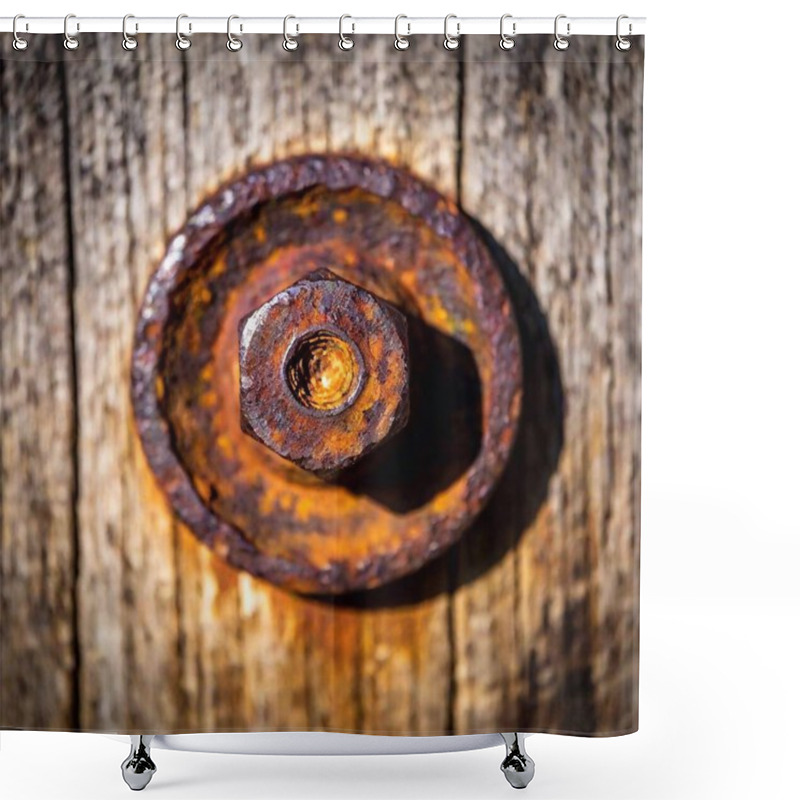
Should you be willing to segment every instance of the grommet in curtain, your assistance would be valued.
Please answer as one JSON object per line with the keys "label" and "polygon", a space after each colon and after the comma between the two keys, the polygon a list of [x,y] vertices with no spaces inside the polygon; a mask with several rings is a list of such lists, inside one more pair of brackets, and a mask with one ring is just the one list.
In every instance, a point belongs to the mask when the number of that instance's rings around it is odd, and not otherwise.
{"label": "grommet in curtain", "polygon": [[[227,23],[227,40],[226,47],[231,52],[237,52],[243,48],[243,41],[239,38],[233,35],[232,30],[232,21],[240,18],[236,15],[229,15]],[[241,25],[240,30],[241,32]]]}
{"label": "grommet in curtain", "polygon": [[[449,14],[445,16],[444,25],[444,37],[443,46],[448,50],[452,51],[458,49],[460,45],[460,23],[457,19],[457,15],[453,14]],[[448,28],[450,19],[456,19],[456,34],[454,35],[450,34]]]}
{"label": "grommet in curtain", "polygon": [[401,19],[408,19],[406,15],[401,14],[395,17],[395,38],[394,47],[399,51],[406,51],[410,46],[410,23],[407,23],[407,31],[406,35],[401,35],[399,31],[399,24]]}
{"label": "grommet in curtain", "polygon": [[571,27],[569,22],[567,22],[566,29],[566,37],[559,33],[559,21],[562,19],[567,19],[567,15],[560,14],[555,17],[554,26],[554,46],[556,50],[563,51],[569,47],[569,42],[568,38],[571,34]]}
{"label": "grommet in curtain", "polygon": [[[122,38],[121,47],[127,51],[132,51],[136,49],[138,45],[138,42],[136,38],[128,33],[127,27],[129,19],[135,19],[134,15],[130,14],[126,14],[123,18],[122,25]],[[138,30],[138,24],[135,24],[135,30]]]}
{"label": "grommet in curtain", "polygon": [[[615,46],[618,51],[623,52],[630,50],[631,46],[631,41],[627,37],[623,37],[621,33],[621,26],[622,20],[627,20],[630,18],[626,15],[621,15],[617,18],[616,29],[616,34],[617,38]],[[628,35],[630,35],[632,31],[632,26],[630,22],[628,24]]]}
{"label": "grommet in curtain", "polygon": [[[78,36],[74,36],[69,33],[69,21],[76,18],[76,14],[67,14],[64,19],[64,38],[63,45],[66,50],[73,51],[77,49],[79,45]],[[76,24],[76,32],[79,31],[79,24]]]}
{"label": "grommet in curtain", "polygon": [[[352,16],[345,14],[340,17],[339,24],[339,41],[338,45],[341,50],[348,51],[354,47],[354,40],[350,36],[346,36],[343,31],[343,22],[348,19],[352,20]],[[355,27],[354,23],[351,23],[351,34],[355,32]]]}
{"label": "grommet in curtain", "polygon": [[288,15],[284,17],[283,30],[284,41],[283,42],[283,47],[286,51],[290,52],[294,51],[298,48],[299,44],[296,37],[293,36],[288,33],[288,24],[290,20],[296,20],[296,17],[292,15]]}
{"label": "grommet in curtain", "polygon": [[513,37],[516,35],[516,23],[512,20],[511,34],[507,34],[505,31],[505,21],[512,18],[512,14],[503,14],[500,20],[500,38],[499,45],[501,49],[507,51],[511,49],[515,46],[515,41]]}
{"label": "grommet in curtain", "polygon": [[[177,49],[183,51],[188,50],[191,45],[191,40],[181,32],[181,20],[188,18],[188,14],[179,14],[176,19],[176,40],[175,45]],[[191,32],[191,23],[189,23],[189,32]]]}
{"label": "grommet in curtain", "polygon": [[23,51],[27,49],[29,43],[28,40],[21,37],[18,32],[18,21],[21,19],[26,19],[24,15],[19,14],[14,16],[12,26],[13,39],[12,44],[15,51]]}

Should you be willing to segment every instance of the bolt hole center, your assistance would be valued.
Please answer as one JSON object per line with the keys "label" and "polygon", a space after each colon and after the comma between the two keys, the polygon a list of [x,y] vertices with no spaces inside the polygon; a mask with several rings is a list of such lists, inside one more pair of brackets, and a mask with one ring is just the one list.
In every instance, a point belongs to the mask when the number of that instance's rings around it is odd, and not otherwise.
{"label": "bolt hole center", "polygon": [[331,413],[342,411],[354,401],[360,389],[363,366],[362,360],[354,345],[341,335],[327,330],[317,330],[307,334],[295,342],[286,360],[284,369],[286,382],[293,396],[302,407],[315,411]]}

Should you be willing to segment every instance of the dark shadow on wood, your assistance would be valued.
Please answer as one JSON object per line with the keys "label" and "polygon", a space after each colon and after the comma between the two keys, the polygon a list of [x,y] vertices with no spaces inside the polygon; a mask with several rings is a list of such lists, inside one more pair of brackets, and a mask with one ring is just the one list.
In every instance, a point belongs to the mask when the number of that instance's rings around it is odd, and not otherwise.
{"label": "dark shadow on wood", "polygon": [[480,450],[482,435],[482,402],[480,378],[472,351],[459,341],[430,326],[418,317],[408,315],[407,319],[410,363],[410,415],[406,427],[394,437],[338,476],[335,480],[355,494],[366,495],[398,514],[410,512],[424,505],[459,478],[476,458]]}
{"label": "dark shadow on wood", "polygon": [[558,359],[545,316],[529,283],[507,253],[480,224],[472,221],[501,271],[514,307],[521,338],[523,366],[523,400],[518,434],[507,466],[487,506],[454,546],[441,556],[411,574],[378,588],[320,600],[336,605],[369,609],[413,605],[471,582],[502,559],[517,543],[538,512],[547,495],[549,481],[557,466],[564,439],[564,400]]}

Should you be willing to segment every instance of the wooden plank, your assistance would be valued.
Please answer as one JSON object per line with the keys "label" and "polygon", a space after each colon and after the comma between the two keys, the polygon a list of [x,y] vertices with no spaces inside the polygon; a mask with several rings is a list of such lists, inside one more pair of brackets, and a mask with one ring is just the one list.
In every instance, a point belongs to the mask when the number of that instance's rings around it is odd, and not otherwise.
{"label": "wooden plank", "polygon": [[[449,612],[446,564],[439,564],[426,578],[424,591],[393,608],[391,591],[353,598],[344,603],[303,599],[216,563],[216,579],[209,579],[211,555],[194,556],[198,547],[188,534],[181,538],[181,573],[187,581],[183,596],[182,636],[208,686],[224,687],[236,727],[299,728],[381,732],[440,731],[448,724],[450,691]],[[246,170],[248,165],[311,151],[357,151],[405,165],[446,192],[455,192],[457,172],[458,63],[434,40],[415,40],[415,54],[396,53],[386,38],[360,38],[352,53],[340,54],[328,37],[306,36],[296,54],[284,54],[270,38],[253,38],[236,57],[220,51],[218,40],[198,37],[188,54],[187,89],[188,193],[193,205],[226,178]],[[192,608],[195,588],[205,580],[218,580],[225,584],[224,608],[212,621]],[[219,705],[210,694],[199,701],[210,724]]]}
{"label": "wooden plank", "polygon": [[[444,52],[438,37],[415,38],[412,52],[396,54],[389,39],[360,37],[353,52],[339,53],[329,37],[303,37],[300,51],[287,55],[268,37],[249,38],[242,53],[228,54],[214,37],[198,36],[185,57],[158,36],[138,53],[123,53],[117,35],[88,36],[60,79],[59,65],[19,66],[2,62],[3,118],[24,120],[3,128],[3,231],[20,260],[2,269],[2,606],[3,638],[1,716],[39,725],[137,731],[313,729],[424,734],[522,729],[613,732],[635,728],[638,609],[641,44],[620,55],[604,40],[576,39],[567,53],[555,53],[548,37],[519,41],[515,50],[498,57],[495,37],[468,39],[457,54]],[[404,165],[462,203],[481,225],[506,274],[522,321],[527,376],[520,442],[492,503],[458,546],[408,580],[338,601],[297,597],[228,567],[175,521],[142,456],[129,405],[129,361],[134,325],[144,287],[170,235],[205,194],[252,164],[310,151],[356,151]],[[65,157],[70,175],[74,276],[68,272],[67,196],[63,185]],[[73,295],[76,363],[71,363],[70,291]],[[61,86],[67,88],[67,131],[60,122]],[[48,363],[48,371],[34,370],[34,356]],[[71,605],[78,563],[77,609]]]}
{"label": "wooden plank", "polygon": [[596,706],[599,727],[625,730],[638,728],[638,667],[641,421],[642,185],[643,118],[642,113],[643,79],[641,43],[637,43],[636,59],[615,64],[610,73],[609,102],[610,113],[609,134],[610,149],[609,212],[608,217],[609,259],[617,268],[609,271],[610,292],[615,310],[611,357],[614,367],[615,380],[609,395],[611,421],[616,447],[611,492],[620,499],[610,509],[609,530],[620,530],[623,535],[606,537],[598,551],[598,581],[595,589],[597,609],[595,623],[601,635],[610,632],[606,647],[597,647],[593,668],[597,690]]}
{"label": "wooden plank", "polygon": [[[641,75],[638,48],[622,58],[605,40],[587,38],[573,42],[568,53],[556,53],[549,41],[541,37],[520,41],[507,60],[492,63],[488,50],[497,44],[475,38],[467,41],[462,201],[503,247],[534,293],[518,299],[526,326],[526,354],[533,376],[524,401],[527,415],[510,475],[497,492],[506,509],[515,509],[522,535],[518,542],[499,518],[493,554],[485,542],[463,547],[458,572],[466,576],[494,558],[496,565],[481,581],[462,582],[455,597],[456,729],[464,731],[488,726],[504,708],[510,728],[608,732],[632,729],[632,686],[636,663],[631,641],[638,624],[638,543],[639,263],[638,259],[640,142],[635,131],[640,123],[642,85],[633,85],[630,74]],[[564,392],[563,445],[559,435],[558,397]]]}
{"label": "wooden plank", "polygon": [[[75,554],[73,502],[75,487],[73,448],[74,416],[67,184],[64,168],[64,103],[58,45],[52,38],[38,44],[34,54],[16,57],[4,36],[0,58],[0,227],[2,238],[0,269],[0,568],[0,726],[28,728],[71,728],[76,721],[74,596]],[[35,58],[56,59],[50,63],[35,63]]]}
{"label": "wooden plank", "polygon": [[81,57],[66,61],[75,271],[75,318],[77,359],[79,490],[78,505],[80,566],[78,607],[81,656],[80,719],[82,728],[142,731],[180,726],[186,717],[178,680],[178,609],[175,596],[176,571],[174,522],[145,465],[132,419],[130,396],[130,353],[139,301],[148,277],[161,256],[168,233],[179,224],[185,213],[183,151],[183,71],[168,37],[154,37],[141,52],[123,53],[117,35],[102,34],[81,41]]}

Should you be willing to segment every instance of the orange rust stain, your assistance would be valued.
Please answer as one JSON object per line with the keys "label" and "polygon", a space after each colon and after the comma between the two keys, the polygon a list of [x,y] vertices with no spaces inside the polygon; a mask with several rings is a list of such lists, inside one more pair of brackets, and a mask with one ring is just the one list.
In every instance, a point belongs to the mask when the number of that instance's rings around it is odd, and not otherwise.
{"label": "orange rust stain", "polygon": [[217,393],[213,391],[206,391],[201,394],[199,399],[199,403],[201,407],[208,408],[214,408],[217,403]]}
{"label": "orange rust stain", "polygon": [[193,483],[195,490],[204,501],[208,501],[211,495],[211,487],[209,482],[195,476]]}
{"label": "orange rust stain", "polygon": [[233,443],[230,436],[224,433],[217,437],[216,442],[218,448],[225,458],[231,459],[235,457],[235,451]]}
{"label": "orange rust stain", "polygon": [[213,609],[215,614],[219,616],[224,613],[224,604],[231,594],[238,594],[238,577],[239,571],[229,565],[223,560],[224,556],[222,553],[217,553],[223,558],[214,558],[210,559],[211,568],[215,584],[215,590],[213,602]]}
{"label": "orange rust stain", "polygon": [[219,257],[215,259],[213,264],[209,272],[212,277],[216,277],[225,272],[227,267],[224,257]]}
{"label": "orange rust stain", "polygon": [[320,204],[313,192],[309,192],[302,197],[293,207],[293,212],[300,220],[305,219],[318,213],[320,209]]}

